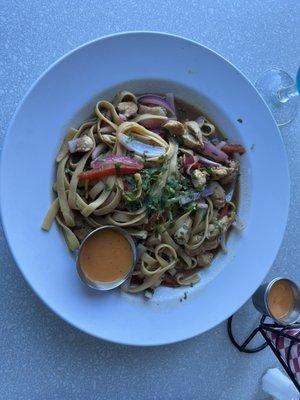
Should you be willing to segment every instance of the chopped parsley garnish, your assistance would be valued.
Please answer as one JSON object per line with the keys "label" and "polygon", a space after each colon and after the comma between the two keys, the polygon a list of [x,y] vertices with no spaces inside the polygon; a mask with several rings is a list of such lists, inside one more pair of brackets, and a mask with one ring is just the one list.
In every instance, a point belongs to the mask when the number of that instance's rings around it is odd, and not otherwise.
{"label": "chopped parsley garnish", "polygon": [[72,174],[73,172],[70,168],[66,167],[65,168],[65,173],[68,174]]}
{"label": "chopped parsley garnish", "polygon": [[122,164],[120,162],[116,162],[115,164],[116,174],[119,175],[120,173]]}
{"label": "chopped parsley garnish", "polygon": [[163,163],[164,162],[165,162],[167,157],[165,156],[167,155],[161,155],[158,159],[159,161]]}

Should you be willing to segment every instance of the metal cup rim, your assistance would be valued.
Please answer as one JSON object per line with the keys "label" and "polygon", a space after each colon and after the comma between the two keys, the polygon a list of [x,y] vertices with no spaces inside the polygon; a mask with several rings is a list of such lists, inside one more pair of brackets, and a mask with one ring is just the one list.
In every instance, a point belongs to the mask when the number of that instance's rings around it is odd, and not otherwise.
{"label": "metal cup rim", "polygon": [[[280,324],[286,324],[285,316],[281,319],[276,318],[271,311],[269,305],[268,299],[270,291],[272,287],[277,281],[282,281],[280,280],[286,281],[291,285],[293,289],[297,291],[300,297],[300,291],[299,287],[295,282],[288,278],[282,277],[277,277],[273,279],[268,283],[268,284],[265,291],[264,298],[265,305],[269,315],[273,320]],[[293,324],[297,322],[299,320],[300,316],[300,312],[299,311],[297,318],[288,322],[288,324]]]}
{"label": "metal cup rim", "polygon": [[[117,226],[111,225],[106,225],[95,229],[87,235],[80,245],[79,249],[77,250],[76,261],[76,266],[77,272],[82,282],[91,288],[101,291],[106,291],[111,290],[119,286],[126,281],[132,272],[135,266],[137,259],[137,252],[135,243],[130,234],[125,230]],[[82,249],[87,241],[96,233],[104,230],[113,230],[118,232],[122,234],[128,242],[131,248],[132,254],[132,264],[128,271],[125,275],[118,279],[110,282],[94,281],[90,280],[84,273],[80,265],[79,260]]]}

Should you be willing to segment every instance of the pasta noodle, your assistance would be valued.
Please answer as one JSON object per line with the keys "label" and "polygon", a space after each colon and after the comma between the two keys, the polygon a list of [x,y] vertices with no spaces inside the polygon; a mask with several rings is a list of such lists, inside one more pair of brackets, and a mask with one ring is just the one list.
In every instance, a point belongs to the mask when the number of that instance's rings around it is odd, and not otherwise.
{"label": "pasta noodle", "polygon": [[[220,247],[224,248],[224,236],[236,218],[235,197],[239,164],[233,154],[243,154],[244,150],[241,145],[228,144],[213,124],[201,115],[190,117],[189,106],[183,103],[175,109],[164,96],[148,94],[138,97],[127,90],[117,94],[113,102],[103,100],[96,103],[94,116],[76,129],[70,128],[64,139],[56,157],[57,171],[53,189],[56,196],[41,227],[48,231],[55,219],[61,228],[70,251],[76,250],[86,235],[95,228],[107,225],[123,227],[143,249],[130,281],[123,289],[130,293],[147,292],[148,296],[160,285],[175,287],[195,284],[199,279],[199,270],[209,266]],[[234,194],[228,199],[229,193]]]}

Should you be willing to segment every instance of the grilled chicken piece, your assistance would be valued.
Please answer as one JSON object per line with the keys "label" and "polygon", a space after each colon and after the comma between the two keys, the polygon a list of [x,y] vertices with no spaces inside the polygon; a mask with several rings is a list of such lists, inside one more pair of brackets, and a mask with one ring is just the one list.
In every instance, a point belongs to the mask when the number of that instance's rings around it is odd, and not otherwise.
{"label": "grilled chicken piece", "polygon": [[189,239],[191,229],[192,225],[192,219],[189,217],[188,217],[181,227],[176,231],[174,235],[174,239],[178,244],[182,245],[187,243]]}
{"label": "grilled chicken piece", "polygon": [[89,151],[93,148],[94,144],[92,139],[88,136],[86,135],[84,135],[80,137],[72,140],[68,142],[68,145],[70,153],[84,152],[88,152]]}

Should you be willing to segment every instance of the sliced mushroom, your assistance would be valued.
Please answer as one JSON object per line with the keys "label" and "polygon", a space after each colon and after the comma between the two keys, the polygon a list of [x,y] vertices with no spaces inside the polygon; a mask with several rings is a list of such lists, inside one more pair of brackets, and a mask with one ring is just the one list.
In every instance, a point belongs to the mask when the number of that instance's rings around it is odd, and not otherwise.
{"label": "sliced mushroom", "polygon": [[185,132],[184,125],[178,121],[172,120],[170,120],[165,124],[163,126],[171,135],[176,136],[182,136],[184,133]]}
{"label": "sliced mushroom", "polygon": [[182,136],[183,142],[185,146],[194,150],[196,150],[196,151],[201,149],[201,146],[198,140],[194,136],[187,132],[185,132]]}
{"label": "sliced mushroom", "polygon": [[199,124],[195,121],[187,121],[185,124],[185,126],[188,132],[189,133],[195,138],[198,140],[198,145],[199,143],[202,147],[204,145],[203,141],[202,134]]}
{"label": "sliced mushroom", "polygon": [[158,106],[154,106],[152,107],[144,105],[140,104],[142,105],[139,105],[139,114],[149,114],[154,115],[165,116],[167,115],[167,111],[162,107]]}
{"label": "sliced mushroom", "polygon": [[136,116],[138,108],[137,104],[135,102],[131,101],[121,102],[117,105],[117,108],[118,112],[125,116],[127,118],[131,118],[135,116]]}

